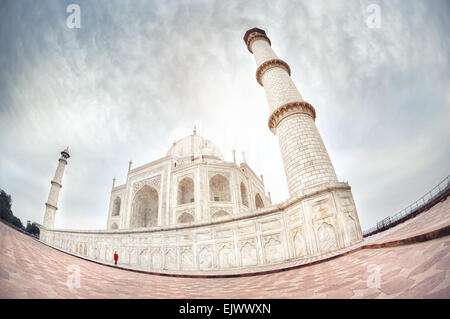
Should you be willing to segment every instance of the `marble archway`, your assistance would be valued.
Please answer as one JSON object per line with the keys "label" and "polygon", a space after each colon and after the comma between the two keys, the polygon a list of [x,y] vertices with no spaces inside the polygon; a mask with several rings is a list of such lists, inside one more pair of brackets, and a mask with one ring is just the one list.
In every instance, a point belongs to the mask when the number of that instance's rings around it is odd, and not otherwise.
{"label": "marble archway", "polygon": [[255,205],[256,209],[263,208],[264,208],[264,203],[259,193],[258,192],[255,196]]}
{"label": "marble archway", "polygon": [[152,187],[148,185],[145,185],[136,193],[133,200],[132,205],[130,224],[130,228],[152,227],[157,226],[158,220],[158,192]]}

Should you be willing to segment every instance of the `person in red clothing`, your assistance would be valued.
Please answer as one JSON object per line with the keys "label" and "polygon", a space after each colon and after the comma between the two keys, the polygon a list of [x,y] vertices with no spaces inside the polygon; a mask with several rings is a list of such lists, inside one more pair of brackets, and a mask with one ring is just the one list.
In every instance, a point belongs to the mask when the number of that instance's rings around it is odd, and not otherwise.
{"label": "person in red clothing", "polygon": [[117,253],[117,251],[115,251],[114,256],[115,265],[117,265],[118,257],[119,257]]}

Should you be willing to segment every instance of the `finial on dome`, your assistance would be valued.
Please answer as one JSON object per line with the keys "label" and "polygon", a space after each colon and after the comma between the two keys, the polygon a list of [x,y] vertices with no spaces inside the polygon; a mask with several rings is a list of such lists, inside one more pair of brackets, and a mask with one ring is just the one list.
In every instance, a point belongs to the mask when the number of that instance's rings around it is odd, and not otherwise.
{"label": "finial on dome", "polygon": [[196,129],[196,125],[194,125],[193,134],[194,135],[196,135],[197,131]]}

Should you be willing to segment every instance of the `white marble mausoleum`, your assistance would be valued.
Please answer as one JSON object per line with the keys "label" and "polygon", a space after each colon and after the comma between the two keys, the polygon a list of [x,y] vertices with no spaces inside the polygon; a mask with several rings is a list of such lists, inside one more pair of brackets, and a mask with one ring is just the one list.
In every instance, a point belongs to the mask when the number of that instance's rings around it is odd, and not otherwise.
{"label": "white marble mausoleum", "polygon": [[211,141],[197,134],[195,129],[191,134],[173,143],[164,157],[132,169],[130,163],[125,184],[116,186],[113,181],[106,230],[74,230],[54,229],[58,197],[65,167],[70,157],[68,149],[63,151],[53,180],[45,211],[44,222],[40,227],[40,240],[59,249],[100,261],[112,262],[114,250],[119,253],[119,263],[154,271],[174,271],[180,273],[192,271],[215,271],[223,269],[239,269],[279,263],[315,256],[354,245],[362,241],[362,232],[349,183],[338,181],[333,165],[315,124],[316,114],[314,107],[303,99],[290,77],[290,66],[275,54],[265,31],[254,27],[246,32],[244,40],[256,63],[256,80],[265,90],[270,112],[268,123],[269,129],[278,136],[290,197],[282,203],[272,204],[270,197],[266,192],[262,176],[257,176],[246,162],[240,163],[225,161],[219,148]]}

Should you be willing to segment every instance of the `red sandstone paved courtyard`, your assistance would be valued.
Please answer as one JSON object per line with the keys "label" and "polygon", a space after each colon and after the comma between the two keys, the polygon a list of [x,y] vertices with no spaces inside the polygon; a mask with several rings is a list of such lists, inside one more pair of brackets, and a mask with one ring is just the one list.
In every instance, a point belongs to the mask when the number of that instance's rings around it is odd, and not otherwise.
{"label": "red sandstone paved courtyard", "polygon": [[[435,239],[420,243],[375,249],[364,249],[324,262],[291,270],[269,274],[244,277],[222,278],[186,278],[152,275],[111,268],[69,255],[47,246],[5,225],[0,222],[0,298],[450,298],[450,236]],[[412,237],[450,225],[450,200],[448,199],[426,212],[385,232],[366,239],[366,244],[381,243]],[[81,273],[80,288],[69,289],[66,283],[69,273],[67,269],[68,265],[78,265]],[[378,265],[380,270],[380,287],[368,288],[367,278],[374,273],[367,271],[369,265]]]}

